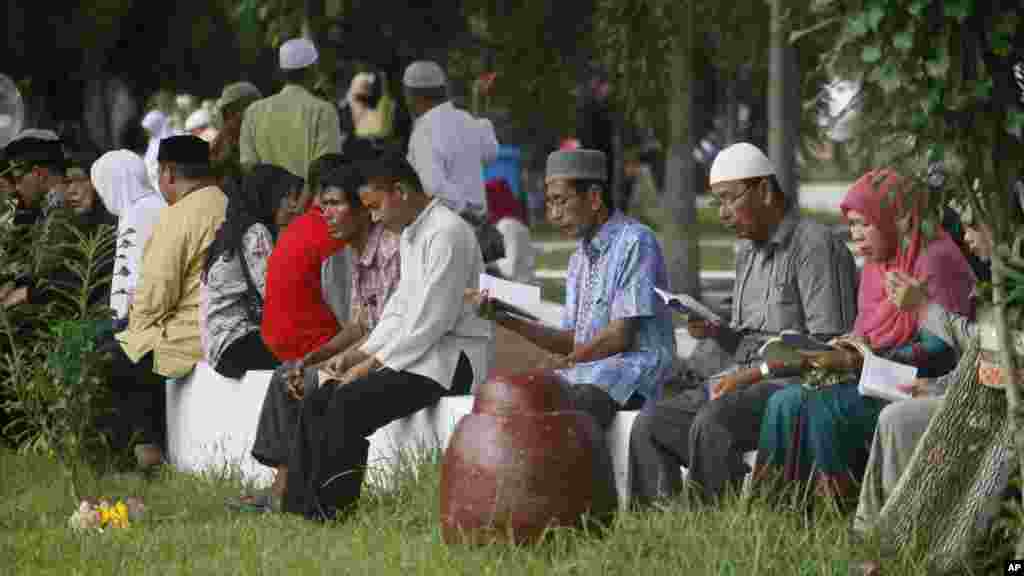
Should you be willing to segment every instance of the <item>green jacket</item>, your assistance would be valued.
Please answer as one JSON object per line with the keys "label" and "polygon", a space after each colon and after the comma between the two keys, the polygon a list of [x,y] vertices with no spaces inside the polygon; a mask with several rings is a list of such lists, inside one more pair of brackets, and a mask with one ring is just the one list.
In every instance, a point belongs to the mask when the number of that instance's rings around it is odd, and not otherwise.
{"label": "green jacket", "polygon": [[299,85],[286,85],[278,94],[256,101],[246,109],[241,128],[240,143],[240,158],[242,166],[263,163],[275,165],[307,180],[310,162],[327,153],[341,153],[341,137],[338,113],[333,105],[312,95],[309,91]]}

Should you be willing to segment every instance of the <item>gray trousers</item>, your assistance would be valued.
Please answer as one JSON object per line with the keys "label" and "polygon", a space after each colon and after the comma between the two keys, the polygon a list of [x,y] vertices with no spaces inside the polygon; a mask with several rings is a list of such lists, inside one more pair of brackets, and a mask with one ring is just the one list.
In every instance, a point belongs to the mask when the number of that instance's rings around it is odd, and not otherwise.
{"label": "gray trousers", "polygon": [[[303,402],[292,400],[288,395],[285,374],[291,363],[287,363],[274,371],[261,409],[256,434],[251,452],[252,456],[263,465],[273,468],[287,463],[291,453],[297,429],[297,423]],[[304,388],[306,397],[310,396],[318,389],[318,372],[314,367],[304,370]]]}
{"label": "gray trousers", "polygon": [[879,415],[867,465],[862,483],[854,526],[857,530],[867,531],[878,516],[888,497],[895,488],[903,472],[907,468],[919,439],[923,436],[932,417],[942,405],[944,398],[940,397],[912,399],[893,403],[885,407]]}
{"label": "gray trousers", "polygon": [[785,380],[769,380],[736,391],[712,401],[706,400],[704,388],[687,390],[679,395],[645,408],[633,423],[630,441],[631,477],[633,497],[642,505],[677,494],[682,490],[681,466],[688,467],[688,480],[696,485],[695,492],[707,502],[712,502],[730,488],[738,488],[749,469],[742,459],[745,453],[757,449],[760,432],[760,423],[770,396],[784,386]]}

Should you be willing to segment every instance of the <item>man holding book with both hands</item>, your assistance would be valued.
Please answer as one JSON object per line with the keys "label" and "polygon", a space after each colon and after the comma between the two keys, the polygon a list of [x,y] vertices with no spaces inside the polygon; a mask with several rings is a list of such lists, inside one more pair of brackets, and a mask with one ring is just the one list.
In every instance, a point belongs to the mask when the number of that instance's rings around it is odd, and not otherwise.
{"label": "man holding book with both hands", "polygon": [[[618,410],[631,410],[656,402],[672,370],[675,346],[669,311],[654,289],[666,287],[667,273],[659,244],[650,229],[615,209],[607,182],[606,159],[601,151],[583,149],[551,152],[546,161],[545,198],[548,219],[566,234],[578,240],[578,246],[570,261],[565,305],[560,328],[556,329],[513,316],[487,296],[472,290],[466,295],[484,314],[552,354],[547,365],[567,381],[569,395],[575,408],[591,414],[603,431],[611,424]],[[600,471],[611,474],[610,460],[606,450],[599,450]]]}
{"label": "man holding book with both hands", "polygon": [[827,226],[800,216],[794,200],[780,189],[772,163],[757,147],[741,142],[718,153],[709,175],[710,195],[723,223],[739,236],[731,320],[728,326],[690,317],[689,334],[700,341],[692,357],[698,361],[690,367],[703,382],[677,396],[646,407],[633,426],[631,448],[633,496],[646,503],[678,493],[682,487],[680,466],[686,466],[700,496],[710,502],[741,482],[748,470],[742,459],[744,453],[757,449],[761,419],[770,396],[784,386],[787,377],[758,354],[765,342],[785,331],[803,332],[823,341],[850,332],[856,313],[857,274],[854,259],[846,245]]}

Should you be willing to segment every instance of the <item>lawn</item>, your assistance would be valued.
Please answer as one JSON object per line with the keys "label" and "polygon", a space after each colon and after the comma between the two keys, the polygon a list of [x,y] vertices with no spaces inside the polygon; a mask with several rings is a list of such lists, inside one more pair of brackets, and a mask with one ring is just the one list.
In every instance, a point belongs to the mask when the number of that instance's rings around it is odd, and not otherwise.
{"label": "lawn", "polygon": [[[49,460],[0,451],[0,550],[5,574],[413,574],[587,574],[691,574],[846,575],[852,563],[875,554],[875,544],[854,542],[847,532],[848,520],[827,509],[811,517],[774,509],[763,502],[734,500],[717,509],[692,510],[683,502],[654,511],[622,513],[605,535],[567,530],[553,530],[544,544],[530,548],[497,544],[479,548],[445,545],[441,539],[438,518],[439,467],[436,457],[421,464],[417,480],[407,471],[391,494],[367,493],[360,510],[344,524],[319,525],[286,515],[258,515],[226,511],[223,500],[241,490],[241,482],[228,476],[203,478],[164,470],[150,481],[134,475],[89,476],[81,484],[86,495],[139,496],[148,504],[147,517],[127,529],[79,535],[67,528],[67,519],[75,506],[59,467]],[[924,574],[918,562],[910,556],[890,560],[883,566],[885,574]]]}

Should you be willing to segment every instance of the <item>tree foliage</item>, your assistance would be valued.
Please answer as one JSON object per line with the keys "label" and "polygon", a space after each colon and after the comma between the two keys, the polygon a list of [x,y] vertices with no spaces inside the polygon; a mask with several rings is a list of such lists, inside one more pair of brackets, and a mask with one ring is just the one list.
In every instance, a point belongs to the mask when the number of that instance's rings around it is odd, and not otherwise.
{"label": "tree foliage", "polygon": [[998,0],[994,2],[918,0],[865,0],[854,2],[819,0],[814,7],[819,20],[815,33],[835,39],[832,47],[820,58],[823,71],[860,82],[863,87],[860,138],[873,147],[888,146],[898,151],[896,160],[908,173],[923,176],[923,165],[940,161],[946,168],[948,187],[929,198],[933,207],[956,197],[977,209],[978,216],[994,226],[997,236],[1006,242],[1021,222],[1013,218],[1016,202],[1009,192],[1010,182],[1024,172],[1019,135],[1024,126],[1024,113],[1020,99],[1021,91],[1014,78],[1014,64],[1021,61],[1024,44],[1024,8],[1015,0]]}

